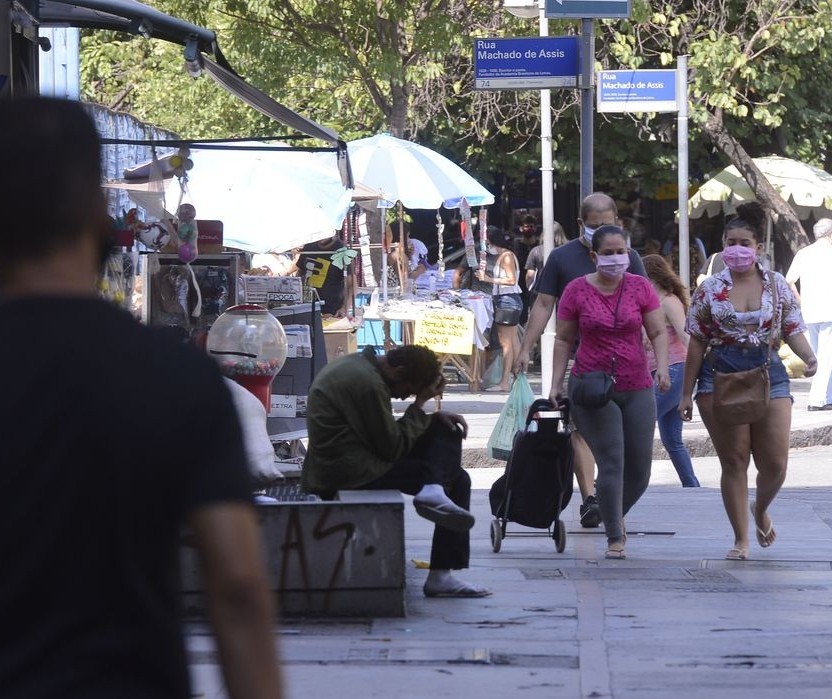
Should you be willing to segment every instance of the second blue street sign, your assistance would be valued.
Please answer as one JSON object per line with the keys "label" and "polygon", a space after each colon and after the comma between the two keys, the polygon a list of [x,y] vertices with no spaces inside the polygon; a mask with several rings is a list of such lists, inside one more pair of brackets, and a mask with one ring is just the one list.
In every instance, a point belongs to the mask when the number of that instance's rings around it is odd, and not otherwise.
{"label": "second blue street sign", "polygon": [[630,0],[546,0],[545,7],[545,16],[550,19],[571,18],[626,18],[630,16]]}
{"label": "second blue street sign", "polygon": [[559,37],[499,38],[474,40],[475,90],[521,90],[555,88],[577,88],[580,71],[580,55],[579,36]]}

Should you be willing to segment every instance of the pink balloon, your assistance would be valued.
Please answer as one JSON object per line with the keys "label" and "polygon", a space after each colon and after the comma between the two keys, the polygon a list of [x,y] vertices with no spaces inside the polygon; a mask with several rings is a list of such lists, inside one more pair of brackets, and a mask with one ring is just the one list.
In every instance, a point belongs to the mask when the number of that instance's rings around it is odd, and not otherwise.
{"label": "pink balloon", "polygon": [[178,253],[179,259],[186,264],[191,262],[196,259],[197,255],[196,247],[188,243],[183,243],[179,246]]}

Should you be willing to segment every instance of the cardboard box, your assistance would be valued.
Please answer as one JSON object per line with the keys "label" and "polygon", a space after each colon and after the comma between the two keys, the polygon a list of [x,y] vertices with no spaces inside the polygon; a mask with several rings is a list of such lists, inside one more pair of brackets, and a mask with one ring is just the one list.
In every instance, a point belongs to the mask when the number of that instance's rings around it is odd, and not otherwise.
{"label": "cardboard box", "polygon": [[341,355],[352,353],[357,351],[357,338],[355,330],[332,330],[323,332],[326,349],[327,360],[330,361]]}
{"label": "cardboard box", "polygon": [[302,302],[302,281],[300,277],[277,277],[254,275],[242,275],[242,279],[246,303],[260,304],[270,309],[282,306],[296,304]]}
{"label": "cardboard box", "polygon": [[198,250],[200,254],[214,254],[223,252],[223,222],[218,220],[197,220],[198,234],[197,243]]}

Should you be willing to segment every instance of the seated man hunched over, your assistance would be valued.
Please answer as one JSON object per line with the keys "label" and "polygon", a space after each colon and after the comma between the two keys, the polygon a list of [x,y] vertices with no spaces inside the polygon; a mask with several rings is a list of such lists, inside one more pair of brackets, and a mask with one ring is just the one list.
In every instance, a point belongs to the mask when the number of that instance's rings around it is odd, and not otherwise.
{"label": "seated man hunched over", "polygon": [[[429,573],[423,590],[427,597],[481,597],[490,594],[489,590],[460,581],[451,571],[468,567],[470,542],[469,533],[475,518],[469,513],[471,480],[461,466],[461,444],[467,433],[467,424],[461,416],[441,411],[425,414],[424,403],[443,392],[444,380],[436,354],[426,348],[410,345],[393,349],[383,356],[376,356],[372,347],[339,358],[327,364],[314,381],[309,392],[307,410],[309,445],[302,471],[302,483],[305,490],[330,498],[340,489],[395,489],[415,496],[413,502],[418,514],[435,523]],[[394,418],[390,398],[404,399],[412,395],[416,398],[399,419]]]}

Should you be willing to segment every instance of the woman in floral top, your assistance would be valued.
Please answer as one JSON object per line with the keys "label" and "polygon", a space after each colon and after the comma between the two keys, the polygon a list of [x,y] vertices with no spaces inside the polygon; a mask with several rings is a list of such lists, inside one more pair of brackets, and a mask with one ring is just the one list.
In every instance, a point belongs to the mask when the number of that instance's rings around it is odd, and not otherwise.
{"label": "woman in floral top", "polygon": [[[728,560],[746,560],[749,549],[749,508],[755,525],[757,541],[761,547],[769,547],[777,536],[767,511],[786,478],[791,418],[791,397],[787,373],[775,349],[781,337],[807,365],[807,376],[815,373],[817,361],[803,333],[805,328],[796,298],[780,273],[767,274],[756,260],[762,249],[762,228],[766,214],[757,202],[737,207],[738,216],[727,224],[723,239],[725,269],[703,281],[694,294],[688,314],[686,329],[690,336],[680,411],[684,420],[691,420],[693,388],[697,383],[697,406],[719,457],[722,471],[721,488],[725,509],[734,532],[734,546],[725,554]],[[766,414],[752,424],[728,425],[716,418],[713,407],[714,371],[727,372],[745,371],[765,364],[771,332],[775,334],[774,350],[770,354],[770,399]],[[748,467],[752,455],[757,469],[756,499],[748,505]],[[772,278],[777,288],[778,309],[773,309]]]}

